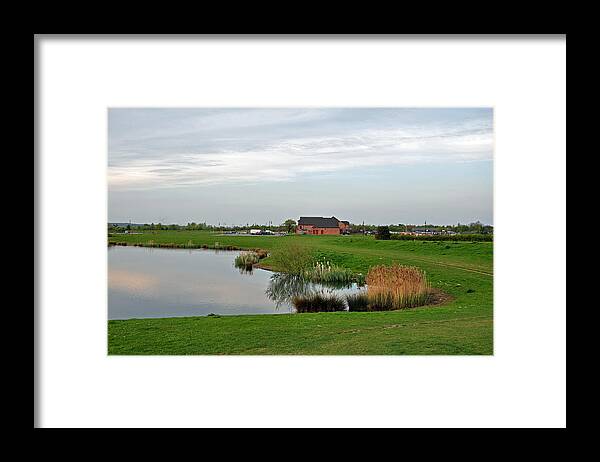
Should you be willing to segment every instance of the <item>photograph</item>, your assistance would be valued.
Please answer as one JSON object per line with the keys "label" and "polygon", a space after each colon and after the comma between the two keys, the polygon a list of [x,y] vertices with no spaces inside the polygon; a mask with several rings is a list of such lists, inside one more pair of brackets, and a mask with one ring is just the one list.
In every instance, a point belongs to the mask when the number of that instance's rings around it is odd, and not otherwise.
{"label": "photograph", "polygon": [[292,430],[566,429],[566,34],[319,35],[191,34],[58,35],[38,33],[34,38],[34,429]]}
{"label": "photograph", "polygon": [[494,355],[494,107],[107,107],[107,355]]}

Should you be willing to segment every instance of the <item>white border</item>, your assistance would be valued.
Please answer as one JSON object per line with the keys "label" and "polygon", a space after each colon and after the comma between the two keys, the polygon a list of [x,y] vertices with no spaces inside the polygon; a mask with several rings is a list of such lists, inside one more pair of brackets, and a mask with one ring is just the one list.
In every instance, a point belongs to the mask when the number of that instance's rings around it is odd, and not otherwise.
{"label": "white border", "polygon": [[[564,234],[566,213],[566,39],[520,40],[377,39],[362,40],[124,39],[72,39],[38,37],[40,209],[38,225],[40,231],[39,384],[38,425],[48,427],[77,426],[204,427],[252,426],[399,427],[564,426],[566,421],[566,251]],[[107,357],[106,353],[106,107],[343,106],[495,106],[495,356],[485,357]]]}

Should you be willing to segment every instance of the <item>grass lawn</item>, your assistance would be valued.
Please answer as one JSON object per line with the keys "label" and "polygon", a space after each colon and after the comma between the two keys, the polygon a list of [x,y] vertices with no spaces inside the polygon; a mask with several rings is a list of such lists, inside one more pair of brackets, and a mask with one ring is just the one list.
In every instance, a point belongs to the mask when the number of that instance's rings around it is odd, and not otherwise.
{"label": "grass lawn", "polygon": [[[148,231],[143,234],[111,236],[109,242],[144,243],[148,242],[181,244],[231,246],[271,250],[292,240],[297,240],[313,248],[319,256],[364,275],[372,265],[398,263],[417,266],[425,270],[433,286],[452,296],[447,304],[392,312],[293,314],[146,319],[108,321],[108,354],[325,354],[374,355],[395,354],[413,355],[432,354],[493,354],[493,243],[485,242],[378,241],[370,236],[227,236],[201,231]],[[269,258],[261,262],[269,267]]]}

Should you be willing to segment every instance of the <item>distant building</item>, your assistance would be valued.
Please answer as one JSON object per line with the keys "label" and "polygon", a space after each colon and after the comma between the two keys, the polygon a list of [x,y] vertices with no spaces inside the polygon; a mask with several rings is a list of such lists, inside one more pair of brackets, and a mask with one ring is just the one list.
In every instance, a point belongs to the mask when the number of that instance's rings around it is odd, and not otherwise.
{"label": "distant building", "polygon": [[413,228],[413,233],[419,235],[435,235],[440,234],[439,230],[430,228],[415,228],[414,230]]}
{"label": "distant building", "polygon": [[327,218],[325,217],[300,217],[296,229],[296,234],[327,235],[333,235],[346,234],[349,229],[349,221],[341,221],[334,217]]}

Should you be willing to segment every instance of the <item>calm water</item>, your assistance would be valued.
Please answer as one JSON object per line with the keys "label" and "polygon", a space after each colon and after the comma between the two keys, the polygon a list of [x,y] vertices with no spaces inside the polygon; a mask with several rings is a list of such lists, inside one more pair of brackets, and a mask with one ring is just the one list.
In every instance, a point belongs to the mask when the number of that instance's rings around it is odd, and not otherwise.
{"label": "calm water", "polygon": [[249,273],[241,273],[233,264],[237,251],[219,251],[200,249],[168,249],[125,246],[109,246],[108,251],[108,319],[117,319],[186,316],[199,316],[211,313],[224,315],[233,314],[258,314],[289,313],[293,310],[289,301],[290,295],[312,291],[334,292],[340,294],[352,293],[358,290],[355,285],[343,288],[327,288],[320,285],[309,284],[264,270],[256,269]]}

